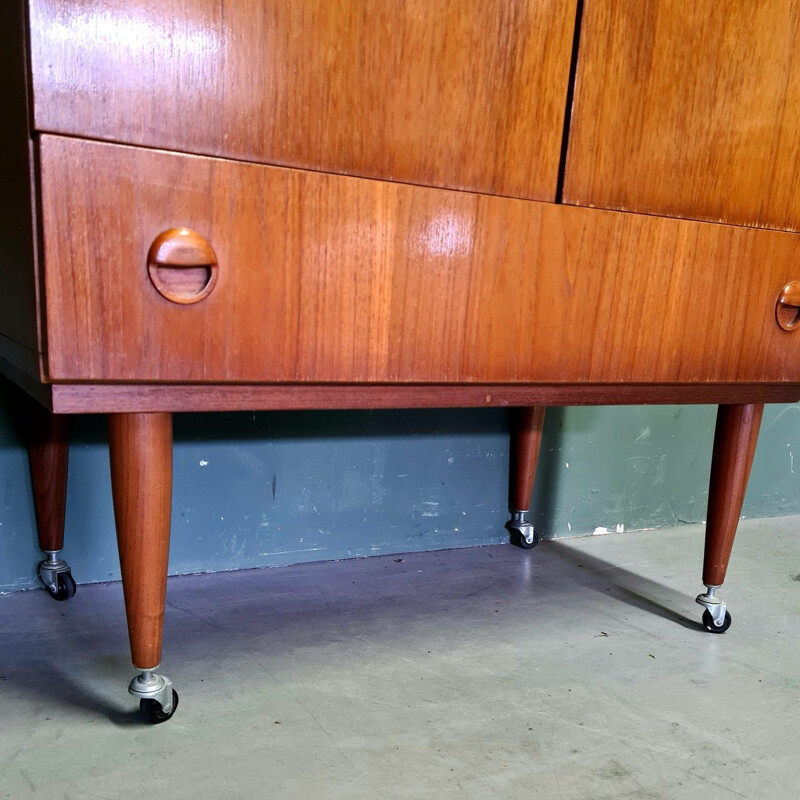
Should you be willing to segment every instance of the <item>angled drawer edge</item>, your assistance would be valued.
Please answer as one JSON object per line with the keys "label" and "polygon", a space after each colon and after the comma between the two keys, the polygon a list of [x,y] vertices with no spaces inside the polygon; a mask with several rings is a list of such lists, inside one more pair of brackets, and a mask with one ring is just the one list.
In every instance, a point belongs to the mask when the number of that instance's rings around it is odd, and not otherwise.
{"label": "angled drawer edge", "polygon": [[[513,382],[569,383],[800,382],[800,331],[784,331],[776,323],[776,301],[783,287],[799,277],[800,235],[548,204],[160,152],[44,135],[40,141],[49,372],[51,379],[165,382]],[[195,303],[174,301],[192,290],[190,281],[214,275],[214,287]],[[159,235],[184,228],[197,234],[188,250],[179,238],[164,248]]]}

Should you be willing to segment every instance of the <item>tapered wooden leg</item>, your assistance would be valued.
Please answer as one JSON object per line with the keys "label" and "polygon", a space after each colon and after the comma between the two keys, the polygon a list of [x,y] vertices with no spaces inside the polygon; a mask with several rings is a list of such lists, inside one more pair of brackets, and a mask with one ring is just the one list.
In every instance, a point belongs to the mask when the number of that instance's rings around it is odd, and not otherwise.
{"label": "tapered wooden leg", "polygon": [[539,541],[532,524],[527,518],[541,442],[546,407],[526,407],[513,410],[510,456],[509,504],[512,518],[508,525],[514,543],[527,549],[534,546]]}
{"label": "tapered wooden leg", "polygon": [[[714,632],[721,632],[730,625],[730,618],[715,591],[724,581],[745,495],[763,411],[763,404],[720,405],[718,412],[712,460],[707,516],[703,576],[703,582],[709,591],[698,598],[698,602],[706,607],[708,618],[704,615],[705,626]],[[718,622],[715,626],[709,627],[712,616]]]}
{"label": "tapered wooden leg", "polygon": [[509,500],[511,511],[529,510],[542,436],[546,407],[527,407],[514,409],[512,422]]}
{"label": "tapered wooden leg", "polygon": [[29,401],[25,407],[26,436],[34,503],[40,547],[48,557],[39,566],[39,577],[53,598],[64,601],[75,595],[76,588],[69,565],[59,556],[63,547],[67,489],[68,457],[68,418],[63,415],[55,415],[37,403]]}
{"label": "tapered wooden leg", "polygon": [[165,603],[171,511],[172,467],[172,416],[166,413],[112,414],[109,421],[109,439],[112,487],[119,553],[133,666],[142,671],[152,670],[160,664]]}
{"label": "tapered wooden leg", "polygon": [[63,549],[68,463],[68,421],[65,415],[54,415],[37,403],[31,403],[27,413],[27,445],[40,547],[44,551],[59,551]]}
{"label": "tapered wooden leg", "polygon": [[719,407],[715,436],[710,480],[703,575],[703,583],[708,586],[720,586],[724,581],[745,495],[763,412],[763,404],[723,405]]}

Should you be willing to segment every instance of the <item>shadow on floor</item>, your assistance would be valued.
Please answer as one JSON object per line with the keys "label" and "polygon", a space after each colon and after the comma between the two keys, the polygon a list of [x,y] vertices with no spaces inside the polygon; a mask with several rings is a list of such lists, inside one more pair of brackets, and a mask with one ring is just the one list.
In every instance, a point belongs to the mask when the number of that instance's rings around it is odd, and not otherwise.
{"label": "shadow on floor", "polygon": [[[546,541],[531,552],[505,545],[368,558],[335,563],[323,562],[280,568],[171,578],[164,635],[171,664],[201,664],[211,672],[228,669],[231,662],[246,662],[249,669],[269,676],[273,660],[308,649],[331,648],[363,641],[371,647],[416,648],[434,643],[443,626],[467,638],[477,630],[493,636],[498,613],[528,605],[540,620],[551,608],[555,625],[558,615],[576,617],[591,599],[586,589],[706,635],[698,619],[689,619],[675,608],[686,608],[692,600],[671,587],[604,560],[563,541]],[[49,705],[82,709],[122,726],[141,722],[132,700],[121,693],[120,680],[134,675],[124,654],[124,612],[119,584],[81,586],[67,607],[31,593],[7,598],[4,603],[22,608],[34,602],[35,615],[45,619],[45,636],[12,630],[10,646],[20,645],[8,672],[15,688]]]}

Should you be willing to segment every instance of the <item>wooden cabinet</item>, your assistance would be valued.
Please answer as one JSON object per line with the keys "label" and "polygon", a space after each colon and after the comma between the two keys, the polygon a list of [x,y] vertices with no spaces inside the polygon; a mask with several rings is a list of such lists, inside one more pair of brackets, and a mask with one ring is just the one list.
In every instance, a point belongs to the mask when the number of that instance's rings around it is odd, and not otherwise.
{"label": "wooden cabinet", "polygon": [[[511,530],[516,542],[529,548],[537,541],[526,515],[546,405],[578,403],[701,402],[721,404],[712,478],[702,604],[708,630],[724,632],[731,620],[715,592],[725,575],[764,402],[800,399],[800,202],[797,188],[800,10],[795,2],[696,1],[689,7],[666,0],[493,0],[467,5],[449,0],[240,0],[31,0],[3,5],[5,192],[0,198],[5,294],[0,297],[0,367],[55,415],[32,446],[36,494],[58,507],[65,478],[64,413],[111,413],[112,481],[134,664],[143,672],[130,687],[151,722],[174,712],[171,683],[152,672],[160,658],[170,503],[170,411],[411,406],[514,405]],[[67,568],[53,549],[55,509],[42,536],[45,582],[58,597]],[[58,491],[43,491],[56,463]]]}

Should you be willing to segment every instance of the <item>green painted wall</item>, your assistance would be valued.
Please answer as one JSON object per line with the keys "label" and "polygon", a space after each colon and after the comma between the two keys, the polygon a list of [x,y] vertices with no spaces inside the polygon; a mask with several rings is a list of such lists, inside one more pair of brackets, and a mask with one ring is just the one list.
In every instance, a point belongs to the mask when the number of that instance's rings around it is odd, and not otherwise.
{"label": "green painted wall", "polygon": [[[290,412],[178,415],[175,422],[175,480],[170,572],[216,571],[395,552],[506,542],[508,415],[503,409],[351,412]],[[537,529],[545,536],[569,536],[622,526],[627,530],[676,525],[704,520],[715,409],[707,406],[551,408],[548,415],[534,498]],[[118,579],[104,419],[85,416],[74,421],[68,497],[66,554],[78,583]],[[0,388],[0,592],[32,587],[39,556],[25,454],[13,415],[6,382]],[[800,405],[768,407],[743,514],[754,517],[800,513]]]}

